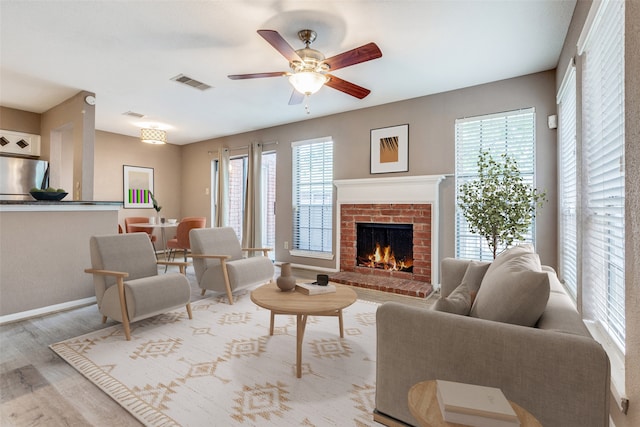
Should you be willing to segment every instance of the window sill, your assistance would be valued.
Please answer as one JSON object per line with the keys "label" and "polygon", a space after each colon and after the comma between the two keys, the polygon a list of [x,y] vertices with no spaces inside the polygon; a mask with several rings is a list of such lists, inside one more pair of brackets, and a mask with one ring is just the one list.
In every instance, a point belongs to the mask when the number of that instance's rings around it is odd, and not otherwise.
{"label": "window sill", "polygon": [[325,252],[310,251],[300,250],[290,250],[289,252],[291,256],[311,258],[327,260],[333,260],[334,258],[333,253]]}

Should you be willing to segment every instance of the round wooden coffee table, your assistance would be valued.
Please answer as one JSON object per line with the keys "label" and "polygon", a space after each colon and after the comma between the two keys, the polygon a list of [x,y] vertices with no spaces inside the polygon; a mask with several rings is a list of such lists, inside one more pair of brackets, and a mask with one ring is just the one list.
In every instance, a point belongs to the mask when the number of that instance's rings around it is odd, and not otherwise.
{"label": "round wooden coffee table", "polygon": [[[443,420],[436,394],[436,389],[437,385],[435,380],[430,380],[415,384],[410,390],[408,394],[408,403],[411,414],[417,419],[422,427],[463,427],[463,425],[455,423],[450,423]],[[514,402],[508,401],[514,410],[520,422],[521,427],[542,427],[538,420],[534,416]]]}
{"label": "round wooden coffee table", "polygon": [[342,310],[355,302],[357,298],[356,292],[349,287],[334,284],[337,292],[318,295],[306,295],[296,291],[283,292],[272,282],[258,288],[251,292],[251,300],[257,305],[271,311],[271,319],[270,334],[273,335],[273,320],[275,314],[283,314],[296,315],[296,376],[301,379],[302,371],[301,365],[302,353],[302,345],[307,317],[311,315],[322,316],[339,316],[341,338],[343,335]]}

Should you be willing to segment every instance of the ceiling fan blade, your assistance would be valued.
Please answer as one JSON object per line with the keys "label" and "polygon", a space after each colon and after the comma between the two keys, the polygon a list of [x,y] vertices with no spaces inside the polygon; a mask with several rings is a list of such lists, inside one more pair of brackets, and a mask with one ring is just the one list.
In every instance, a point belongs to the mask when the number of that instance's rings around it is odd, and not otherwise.
{"label": "ceiling fan blade", "polygon": [[302,103],[305,95],[301,93],[294,89],[292,93],[288,104],[291,105],[297,105]]}
{"label": "ceiling fan blade", "polygon": [[268,72],[266,73],[258,73],[244,74],[232,75],[228,75],[228,78],[234,80],[251,79],[255,78],[276,77],[285,76],[291,74],[287,72]]}
{"label": "ceiling fan blade", "polygon": [[371,91],[367,89],[344,80],[329,74],[325,75],[330,78],[325,84],[325,85],[337,90],[341,91],[347,94],[355,97],[359,99],[365,98]]}
{"label": "ceiling fan blade", "polygon": [[364,62],[382,57],[382,53],[375,43],[372,42],[359,47],[331,57],[325,60],[324,63],[329,65],[331,71]]}
{"label": "ceiling fan blade", "polygon": [[277,31],[273,30],[257,30],[258,34],[260,35],[290,62],[297,61],[302,61],[302,60],[293,48]]}

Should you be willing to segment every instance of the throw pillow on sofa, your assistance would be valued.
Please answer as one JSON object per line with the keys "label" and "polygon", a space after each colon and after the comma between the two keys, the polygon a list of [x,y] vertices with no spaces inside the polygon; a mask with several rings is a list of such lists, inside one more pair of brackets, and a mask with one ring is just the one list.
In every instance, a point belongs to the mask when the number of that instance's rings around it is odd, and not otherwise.
{"label": "throw pillow on sofa", "polygon": [[481,284],[483,278],[490,264],[475,261],[471,261],[467,268],[460,284],[450,295],[445,298],[441,297],[434,303],[434,310],[463,315],[469,315],[473,303]]}
{"label": "throw pillow on sofa", "polygon": [[[534,248],[532,244],[521,244],[508,248],[499,254],[498,254],[491,264],[487,273],[498,268],[503,264],[513,258],[515,258],[525,254],[534,254],[535,252]],[[539,266],[538,271],[541,270]]]}
{"label": "throw pillow on sofa", "polygon": [[471,261],[468,266],[465,273],[461,283],[466,284],[471,296],[471,303],[473,304],[479,290],[484,277],[491,265],[492,264],[475,261]]}
{"label": "throw pillow on sofa", "polygon": [[534,326],[546,307],[550,291],[548,274],[542,271],[538,255],[532,252],[533,248],[522,245],[508,250],[502,253],[487,270],[470,313],[472,317],[526,326]]}
{"label": "throw pillow on sofa", "polygon": [[461,315],[468,315],[472,305],[471,295],[465,283],[461,283],[451,294],[446,297],[437,299],[433,307],[434,310]]}

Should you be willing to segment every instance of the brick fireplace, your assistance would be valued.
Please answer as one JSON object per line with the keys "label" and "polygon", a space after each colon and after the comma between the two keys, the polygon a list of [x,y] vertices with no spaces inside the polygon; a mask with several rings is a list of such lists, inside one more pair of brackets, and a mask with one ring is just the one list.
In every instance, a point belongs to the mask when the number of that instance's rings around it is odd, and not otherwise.
{"label": "brick fireplace", "polygon": [[[395,277],[431,283],[431,204],[340,204],[340,270],[356,272],[362,274],[373,274],[381,276]],[[413,267],[411,272],[370,268],[357,265],[357,248],[356,229],[358,223],[379,224],[411,224],[413,228]]]}
{"label": "brick fireplace", "polygon": [[[439,184],[445,176],[412,176],[341,180],[334,181],[337,191],[337,217],[338,265],[341,272],[352,272],[377,278],[383,277],[430,283],[439,282],[438,267],[438,238]],[[413,268],[409,271],[386,270],[357,265],[356,232],[358,223],[393,224],[411,224],[413,228]]]}

